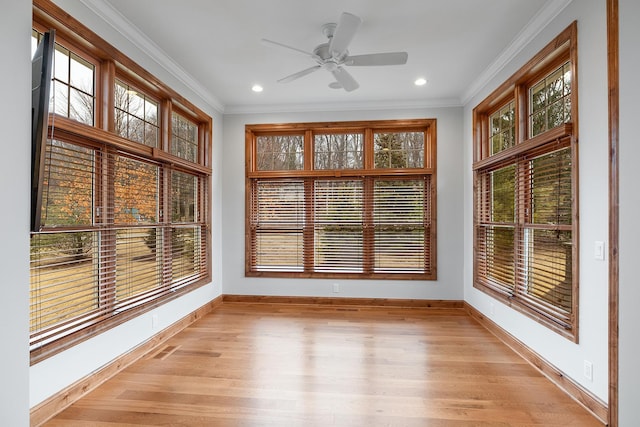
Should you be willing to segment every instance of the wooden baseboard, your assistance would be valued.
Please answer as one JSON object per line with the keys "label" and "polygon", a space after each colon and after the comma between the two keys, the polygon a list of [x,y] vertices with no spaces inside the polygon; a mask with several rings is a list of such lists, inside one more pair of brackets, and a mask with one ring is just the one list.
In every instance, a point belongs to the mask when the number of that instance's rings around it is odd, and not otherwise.
{"label": "wooden baseboard", "polygon": [[464,308],[464,302],[460,300],[430,300],[408,299],[370,298],[352,298],[330,297],[285,296],[234,295],[225,294],[223,297],[223,303],[259,303],[282,304],[296,304],[326,306],[354,306],[418,308],[460,309]]}
{"label": "wooden baseboard", "polygon": [[607,425],[608,415],[608,408],[607,404],[567,376],[559,369],[547,361],[534,351],[509,333],[497,324],[483,315],[479,310],[464,301],[464,308],[469,315],[483,326],[532,365],[567,394],[582,405],[604,424]]}
{"label": "wooden baseboard", "polygon": [[34,407],[30,411],[30,426],[39,426],[69,406],[76,401],[96,388],[133,363],[159,346],[164,342],[210,312],[222,303],[222,295],[213,300],[159,332],[148,340],[142,343],[98,370],[72,384]]}

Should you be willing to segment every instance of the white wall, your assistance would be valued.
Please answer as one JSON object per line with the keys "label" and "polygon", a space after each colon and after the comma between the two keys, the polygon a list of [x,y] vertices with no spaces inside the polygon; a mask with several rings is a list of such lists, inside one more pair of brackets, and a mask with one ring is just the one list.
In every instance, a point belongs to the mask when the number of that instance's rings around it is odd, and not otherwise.
{"label": "white wall", "polygon": [[[225,115],[224,123],[223,174],[223,242],[224,246],[223,265],[224,294],[264,295],[398,298],[462,300],[462,277],[460,267],[462,260],[460,250],[462,246],[462,207],[460,195],[462,191],[461,167],[462,151],[462,108],[416,108],[411,110],[331,111],[326,111],[268,114]],[[437,118],[437,259],[438,281],[422,281],[311,279],[253,278],[244,276],[245,209],[244,198],[245,124],[397,119],[409,119],[413,118]],[[332,291],[332,283],[340,283],[340,293],[335,295]]]}
{"label": "white wall", "polygon": [[[465,300],[584,387],[606,402],[608,398],[608,267],[606,262],[594,260],[594,241],[608,241],[608,146],[606,21],[605,0],[582,0],[573,2],[549,25],[465,106],[464,199],[465,212],[464,221],[464,282]],[[579,146],[579,157],[580,279],[579,344],[575,344],[474,288],[472,282],[473,261],[472,220],[472,135],[471,112],[474,107],[573,21],[578,19]],[[582,373],[585,359],[593,363],[593,382],[586,379]]]}
{"label": "white wall", "polygon": [[[344,111],[230,115],[223,117],[197,94],[75,0],[56,0],[57,4],[214,117],[213,176],[213,283],[157,310],[162,328],[223,292],[228,294],[333,296],[330,283],[340,282],[342,292],[337,296],[441,299],[465,299],[604,401],[607,397],[607,264],[593,259],[593,241],[607,241],[607,127],[605,1],[599,0],[575,1],[476,96],[463,108],[431,108],[399,110]],[[244,278],[244,124],[262,123],[417,118],[438,118],[438,278],[436,282],[304,280]],[[580,148],[580,222],[581,228],[580,269],[580,342],[577,346],[472,288],[472,250],[471,109],[576,18],[579,22]],[[0,223],[13,225],[3,230],[3,241],[12,243],[0,245],[0,259],[4,297],[0,303],[0,341],[5,349],[0,367],[4,383],[11,386],[0,389],[0,425],[27,426],[29,408],[152,335],[150,313],[28,369],[28,184],[29,180],[28,57],[31,22],[31,2],[7,2],[0,17],[0,28],[6,56],[12,58],[10,71],[5,60],[0,70],[2,93],[13,102],[0,105],[0,118],[5,138],[4,155],[0,157],[0,196],[14,208],[0,210]],[[640,324],[640,313],[634,306],[640,297],[636,276],[638,228],[634,221],[639,203],[634,184],[640,181],[640,168],[633,162],[639,149],[633,137],[632,121],[637,119],[638,76],[639,4],[634,0],[621,0],[621,201],[620,282],[621,293],[620,360],[620,426],[632,426],[637,420],[638,395],[635,388],[640,382],[640,370],[635,360],[640,351],[635,326]],[[583,360],[594,362],[594,379],[591,383],[582,377]],[[495,313],[491,314],[490,305],[495,304]]]}
{"label": "white wall", "polygon": [[640,169],[637,164],[640,157],[640,145],[636,127],[640,113],[638,106],[640,98],[640,85],[637,80],[640,75],[640,58],[638,47],[640,40],[640,3],[636,0],[619,0],[620,32],[620,121],[619,138],[620,144],[619,157],[620,174],[619,199],[620,212],[619,269],[620,305],[619,346],[619,425],[623,427],[638,425],[640,406],[640,394],[637,389],[640,382],[640,366],[638,359],[640,352],[640,311],[637,306],[640,301],[640,289],[638,277],[640,230],[638,223],[640,207],[640,199],[638,185],[640,181]]}
{"label": "white wall", "polygon": [[30,113],[30,54],[31,2],[9,2],[3,5],[0,17],[0,38],[3,42],[3,57],[0,67],[0,92],[5,100],[0,103],[0,125],[3,135],[0,163],[0,197],[3,201],[0,211],[0,222],[3,226],[0,248],[0,287],[2,291],[0,302],[0,342],[3,348],[0,366],[0,377],[4,386],[0,388],[0,426],[26,426],[29,422],[28,387],[29,361],[28,342],[29,224],[30,198],[30,144],[31,126]]}
{"label": "white wall", "polygon": [[[141,316],[31,367],[29,373],[29,403],[32,407],[69,385],[98,369],[132,348],[148,339],[154,334],[197,309],[222,293],[221,235],[221,186],[220,175],[222,160],[222,115],[207,103],[205,99],[173,75],[89,10],[81,2],[66,0],[55,1],[63,9],[196,105],[213,118],[213,138],[212,215],[213,279],[211,283]],[[13,265],[27,264],[18,282],[24,285],[25,293],[23,298],[26,311],[28,282],[28,245],[26,251],[13,251]],[[11,241],[28,241],[28,223],[23,227],[11,227],[10,232],[24,232]],[[26,22],[21,23],[23,32],[30,36],[31,22],[31,9],[29,4]],[[28,191],[26,187],[21,195],[21,204],[28,213]],[[19,224],[28,220],[28,214],[24,212],[24,220],[9,219],[4,223]],[[12,184],[11,188],[0,187],[0,191],[15,192],[22,189]],[[15,168],[16,161],[3,156],[1,161]],[[152,328],[151,315],[158,315],[158,327]],[[28,158],[24,166],[25,182],[28,182]],[[29,363],[27,342],[23,340],[27,352],[22,363]],[[23,338],[28,337],[28,331],[18,327]],[[28,52],[29,37],[26,37],[24,51]],[[3,79],[3,83],[15,84],[15,77],[13,81]],[[18,318],[28,319],[27,311]],[[14,105],[10,107],[15,111],[22,111]],[[11,399],[0,399],[0,405]],[[1,167],[2,173],[12,169]],[[12,76],[26,73],[16,73],[12,68]],[[3,245],[2,250],[10,249]],[[8,391],[14,392],[11,386]]]}

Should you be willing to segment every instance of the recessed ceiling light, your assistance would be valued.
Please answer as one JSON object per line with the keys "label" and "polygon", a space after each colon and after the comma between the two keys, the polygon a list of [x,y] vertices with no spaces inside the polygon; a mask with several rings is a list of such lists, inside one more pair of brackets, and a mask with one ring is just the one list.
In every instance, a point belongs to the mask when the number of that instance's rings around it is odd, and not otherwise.
{"label": "recessed ceiling light", "polygon": [[256,84],[252,86],[252,91],[256,92],[258,93],[263,91],[263,87],[260,85]]}
{"label": "recessed ceiling light", "polygon": [[426,84],[427,82],[427,80],[423,78],[419,78],[415,80],[414,84],[417,86],[422,86]]}

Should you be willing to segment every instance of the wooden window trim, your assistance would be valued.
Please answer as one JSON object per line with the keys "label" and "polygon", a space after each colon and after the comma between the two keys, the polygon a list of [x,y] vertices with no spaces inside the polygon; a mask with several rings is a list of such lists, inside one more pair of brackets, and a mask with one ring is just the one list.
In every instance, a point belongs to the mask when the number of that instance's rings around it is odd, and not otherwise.
{"label": "wooden window trim", "polygon": [[[474,108],[472,116],[473,124],[473,188],[474,258],[473,281],[474,287],[492,296],[570,340],[578,343],[579,331],[578,315],[579,311],[579,265],[578,180],[578,72],[577,49],[577,22],[574,21],[521,68]],[[521,302],[516,293],[507,292],[481,284],[479,280],[478,263],[478,228],[479,221],[478,200],[478,173],[511,164],[517,164],[517,159],[530,154],[552,151],[553,145],[564,144],[571,149],[572,169],[571,173],[572,189],[572,225],[558,228],[572,230],[572,309],[569,329],[560,325],[546,316],[533,310],[529,305]],[[572,87],[571,92],[571,121],[546,131],[534,137],[528,137],[528,92],[530,87],[565,62],[570,62]],[[488,117],[511,100],[515,100],[516,130],[516,145],[489,156],[489,128]],[[519,213],[520,217],[524,217],[525,213]]]}
{"label": "wooden window trim", "polygon": [[[437,205],[436,200],[436,119],[404,120],[312,123],[270,124],[246,125],[245,130],[245,208],[245,275],[249,277],[337,278],[408,280],[437,280],[436,267],[437,263],[436,220]],[[312,257],[304,255],[305,272],[265,271],[252,271],[253,259],[251,233],[252,180],[263,178],[267,179],[286,178],[299,179],[309,182],[316,179],[331,178],[359,178],[373,186],[371,176],[384,179],[420,177],[429,176],[429,188],[425,189],[430,195],[429,227],[426,238],[431,242],[424,245],[430,260],[426,261],[430,271],[423,273],[396,273],[372,272],[372,255],[364,254],[364,273],[339,272],[341,273],[312,271]],[[425,132],[425,164],[423,168],[391,169],[375,169],[373,163],[373,133],[379,131],[394,132],[417,131]],[[348,169],[314,170],[312,157],[313,147],[312,141],[315,134],[339,133],[364,132],[364,164],[362,169]],[[256,164],[256,137],[263,135],[293,135],[305,134],[305,145],[304,170],[286,171],[258,171]],[[312,247],[313,233],[305,228],[303,238],[308,248]],[[308,224],[312,223],[312,207],[307,207],[306,212]],[[370,231],[365,230],[363,238],[371,240]],[[364,251],[371,247],[364,244]],[[373,211],[365,209],[365,213]]]}
{"label": "wooden window trim", "polygon": [[[114,206],[114,185],[103,171],[109,169],[108,160],[116,154],[159,165],[159,181],[162,185],[158,190],[158,217],[155,225],[159,227],[192,226],[200,228],[200,249],[197,271],[190,279],[169,283],[172,287],[169,292],[160,291],[157,298],[143,301],[127,310],[102,316],[87,326],[32,348],[30,353],[32,365],[179,297],[210,282],[212,277],[211,218],[211,167],[212,119],[182,96],[156,78],[50,1],[44,0],[33,0],[33,28],[43,32],[51,28],[56,28],[56,41],[89,62],[95,65],[94,84],[95,107],[93,126],[69,118],[53,114],[49,115],[49,134],[55,139],[91,148],[102,153],[102,161],[97,160],[99,178],[93,198],[100,207]],[[116,79],[139,89],[159,103],[159,148],[153,148],[121,137],[114,132],[114,106],[113,93]],[[196,195],[199,215],[192,222],[174,224],[171,220],[169,199],[171,170],[186,172],[198,177],[199,186]],[[197,162],[190,162],[170,154],[171,111],[177,111],[197,125],[198,135]],[[83,230],[107,231],[128,226],[97,218],[94,223],[86,226],[60,226],[43,228],[43,232]],[[105,306],[100,306],[100,310],[109,309],[109,301]],[[165,256],[172,257],[171,252],[166,252]],[[106,284],[100,279],[100,288]],[[104,255],[102,261],[110,262]],[[165,251],[171,247],[166,244]]]}

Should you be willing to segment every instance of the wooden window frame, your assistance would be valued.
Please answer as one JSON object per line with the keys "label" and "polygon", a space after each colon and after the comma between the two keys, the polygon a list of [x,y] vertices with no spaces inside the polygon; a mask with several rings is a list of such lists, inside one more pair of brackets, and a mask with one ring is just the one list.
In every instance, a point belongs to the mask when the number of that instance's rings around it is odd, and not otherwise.
{"label": "wooden window frame", "polygon": [[[474,287],[490,295],[574,342],[578,342],[579,280],[578,167],[578,93],[577,22],[574,21],[519,70],[478,105],[473,109],[473,162],[474,200],[473,205],[474,231],[474,260],[473,281]],[[488,285],[479,270],[482,260],[479,250],[479,230],[482,213],[479,203],[480,191],[479,177],[481,173],[507,165],[520,165],[523,160],[537,153],[549,153],[562,146],[569,147],[571,155],[571,215],[572,255],[571,311],[568,316],[568,321],[532,306],[523,294],[525,285],[520,282],[523,278],[516,277],[513,284],[514,291],[509,292],[502,288]],[[529,137],[529,89],[543,78],[568,61],[571,68],[571,121],[547,130],[533,137]],[[491,155],[489,144],[490,136],[489,117],[513,100],[515,108],[515,145]],[[528,218],[527,207],[521,206],[522,212],[515,212],[515,221],[526,226],[524,218]],[[516,193],[523,184],[516,183]],[[530,196],[525,188],[525,201]],[[514,247],[514,263],[518,255]],[[516,236],[515,247],[520,247]]]}
{"label": "wooden window frame", "polygon": [[[245,223],[245,276],[250,277],[334,278],[406,280],[437,280],[436,231],[436,187],[436,119],[416,119],[411,120],[360,121],[356,122],[302,123],[245,125],[245,146],[246,150],[245,169],[245,206],[246,210]],[[373,184],[375,179],[426,179],[427,185],[425,190],[429,212],[425,213],[426,223],[424,250],[424,272],[373,272],[372,252],[373,248],[373,205],[364,208],[363,239],[368,242],[363,243],[364,260],[362,272],[316,272],[311,261],[314,248],[313,211],[309,204],[312,200],[313,184],[314,180],[337,179],[358,179],[363,181],[365,195],[362,203],[373,203]],[[304,182],[307,217],[303,233],[304,245],[304,271],[265,271],[254,268],[255,259],[252,248],[253,234],[251,221],[253,204],[252,190],[253,182],[262,179],[294,179]],[[373,134],[379,132],[408,132],[411,131],[424,132],[424,165],[420,168],[406,168],[392,169],[374,168]],[[314,156],[314,134],[332,134],[341,133],[363,133],[363,168],[314,170],[315,161]],[[256,138],[262,135],[290,135],[293,134],[304,134],[304,168],[300,170],[280,170],[260,171],[257,167]]]}
{"label": "wooden window frame", "polygon": [[[121,155],[159,166],[158,211],[155,223],[135,225],[131,227],[157,227],[170,236],[171,229],[189,227],[198,230],[199,242],[193,243],[199,259],[191,264],[197,273],[178,280],[171,279],[171,243],[163,246],[165,260],[160,269],[162,289],[120,311],[117,305],[108,301],[100,307],[102,314],[91,321],[85,322],[80,329],[69,329],[68,333],[47,335],[48,331],[35,331],[31,338],[31,364],[37,363],[60,352],[181,296],[211,281],[211,150],[212,118],[145,70],[54,4],[46,0],[33,0],[33,28],[41,32],[51,28],[56,29],[56,41],[96,65],[94,78],[95,94],[94,123],[90,125],[50,113],[48,135],[55,139],[92,148],[101,153],[103,161],[97,172],[93,205],[102,212],[111,211],[109,218],[95,216],[93,223],[84,228],[112,234],[126,225],[116,223],[113,214],[114,202],[113,165],[109,168],[110,157]],[[159,101],[158,112],[159,132],[158,147],[151,147],[119,136],[115,131],[114,87],[116,79],[140,90],[153,99]],[[170,191],[172,170],[197,176],[197,188],[194,195],[198,209],[192,221],[174,223],[171,219]],[[196,124],[198,129],[197,161],[192,162],[170,154],[171,125],[170,120],[173,109]],[[115,277],[115,262],[101,256],[107,264],[107,275],[101,272],[100,291],[104,295],[103,286],[115,287],[114,283],[103,282],[109,277]],[[116,237],[100,244],[99,252],[115,257]],[[56,226],[48,228],[46,224],[41,230],[30,235],[70,230],[75,227]]]}

